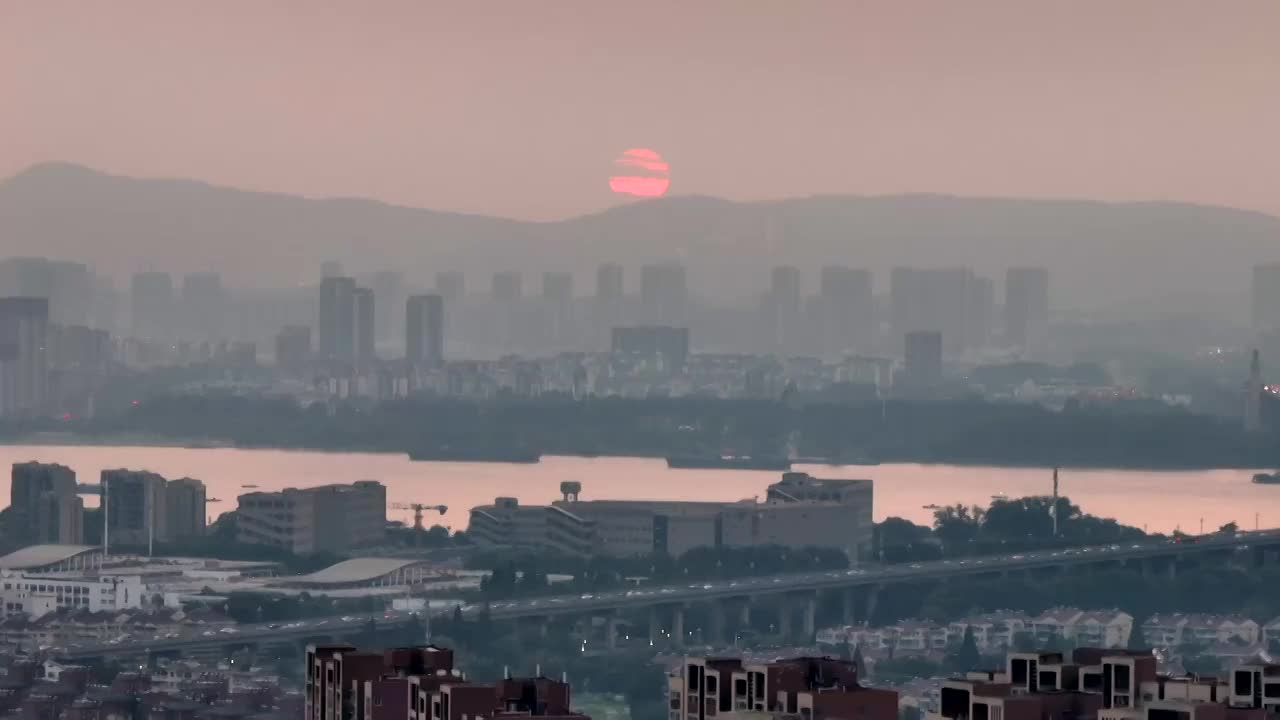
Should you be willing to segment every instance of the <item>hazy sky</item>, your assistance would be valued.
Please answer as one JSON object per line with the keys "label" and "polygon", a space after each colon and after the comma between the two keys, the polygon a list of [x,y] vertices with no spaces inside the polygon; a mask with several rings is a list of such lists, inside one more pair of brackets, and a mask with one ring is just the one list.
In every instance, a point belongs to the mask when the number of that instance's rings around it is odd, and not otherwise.
{"label": "hazy sky", "polygon": [[1280,212],[1280,0],[1031,0],[767,2],[616,1],[176,0],[0,0],[0,177],[39,161],[66,160],[129,175],[192,177],[229,185],[312,195],[371,196],[396,203],[542,219],[562,217],[620,202],[608,189],[611,160],[628,147],[653,147],[670,163],[671,192],[753,199],[820,193],[926,192],[1198,201]]}

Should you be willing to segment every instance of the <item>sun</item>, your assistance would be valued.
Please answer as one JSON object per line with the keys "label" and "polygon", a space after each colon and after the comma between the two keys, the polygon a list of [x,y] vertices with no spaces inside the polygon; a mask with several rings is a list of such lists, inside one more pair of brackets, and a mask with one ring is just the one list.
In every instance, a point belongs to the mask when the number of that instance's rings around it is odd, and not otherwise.
{"label": "sun", "polygon": [[670,185],[669,165],[658,152],[647,148],[632,148],[621,153],[614,159],[614,171],[609,180],[609,185],[613,193],[643,197],[659,197],[666,193]]}

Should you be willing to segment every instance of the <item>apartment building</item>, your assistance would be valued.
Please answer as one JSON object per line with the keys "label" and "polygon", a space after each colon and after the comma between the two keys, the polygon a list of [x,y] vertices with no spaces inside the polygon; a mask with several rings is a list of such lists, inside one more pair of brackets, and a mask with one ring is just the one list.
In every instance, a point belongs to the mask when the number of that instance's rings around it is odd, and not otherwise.
{"label": "apartment building", "polygon": [[1235,615],[1175,614],[1153,615],[1142,624],[1141,630],[1144,643],[1156,647],[1177,647],[1185,645],[1211,645],[1231,643],[1256,644],[1263,638],[1263,627],[1251,618]]}
{"label": "apartment building", "polygon": [[803,720],[895,720],[897,716],[897,692],[859,685],[855,663],[826,657],[799,657],[758,664],[746,663],[740,658],[689,657],[685,659],[679,669],[668,676],[669,720],[740,720],[764,718],[799,718]]}
{"label": "apartment building", "polygon": [[472,508],[469,533],[480,544],[531,547],[578,556],[597,555],[628,557],[661,554],[677,556],[697,547],[745,547],[775,545],[797,548],[811,546],[839,548],[854,561],[871,558],[873,484],[871,480],[819,479],[801,472],[789,472],[768,488],[765,501],[747,500],[731,503],[712,502],[581,500],[575,490],[550,506],[522,506],[513,498],[497,498],[493,504]]}
{"label": "apartment building", "polygon": [[1056,640],[1070,640],[1078,646],[1089,647],[1123,648],[1127,646],[1133,629],[1133,616],[1118,610],[1084,611],[1076,608],[1058,607],[1046,611],[1030,621],[1030,630],[1038,644],[1046,645]]}
{"label": "apartment building", "polygon": [[303,489],[288,488],[279,492],[256,492],[238,496],[237,538],[240,542],[264,545],[284,549],[294,554],[309,554],[323,551],[342,552],[379,543],[385,538],[386,520],[386,489],[380,482],[364,479],[351,484],[336,484]]}
{"label": "apartment building", "polygon": [[1155,656],[1149,652],[1080,648],[1069,657],[1057,652],[1009,653],[1002,671],[972,672],[942,684],[937,712],[928,713],[929,720],[1038,720],[1043,718],[1092,717],[1102,720],[1263,720],[1280,705],[1280,665],[1255,664],[1239,668],[1229,679],[1192,676],[1175,677],[1158,675]]}
{"label": "apartment building", "polygon": [[176,541],[203,535],[206,529],[206,500],[205,487],[201,481],[189,477],[171,481],[154,472],[123,469],[111,469],[101,471],[101,484],[107,516],[109,542],[115,546],[123,545],[141,547],[157,542]]}
{"label": "apartment building", "polygon": [[77,545],[83,543],[83,501],[78,497],[75,472],[64,465],[33,462],[13,463],[11,474],[11,489],[9,531],[11,538],[21,543]]}
{"label": "apartment building", "polygon": [[389,649],[384,651],[361,651],[349,645],[311,645],[307,647],[304,670],[304,720],[510,720],[533,717],[549,720],[591,720],[571,710],[571,692],[568,683],[543,677],[517,679],[509,677],[492,684],[472,683],[454,664],[453,651],[432,645]]}

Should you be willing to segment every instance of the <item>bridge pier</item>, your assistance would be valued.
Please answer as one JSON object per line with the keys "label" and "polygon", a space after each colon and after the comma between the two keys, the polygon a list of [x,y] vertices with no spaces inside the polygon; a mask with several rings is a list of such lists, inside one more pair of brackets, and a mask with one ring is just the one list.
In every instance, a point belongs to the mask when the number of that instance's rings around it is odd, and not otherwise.
{"label": "bridge pier", "polygon": [[842,624],[847,626],[852,625],[856,622],[856,597],[852,588],[845,588],[838,591],[841,607],[841,616]]}
{"label": "bridge pier", "polygon": [[672,646],[678,648],[684,647],[686,638],[685,636],[684,621],[684,606],[682,604],[674,606],[673,613],[671,638]]}
{"label": "bridge pier", "polygon": [[726,613],[725,604],[730,601],[726,601],[712,602],[709,609],[709,635],[706,639],[707,645],[716,646],[723,642],[725,636],[726,622]]}
{"label": "bridge pier", "polygon": [[807,594],[804,602],[803,611],[803,623],[802,627],[805,641],[808,642],[812,641],[816,634],[817,592]]}
{"label": "bridge pier", "polygon": [[881,587],[880,584],[872,585],[868,593],[866,616],[866,622],[872,622],[874,619],[874,613],[876,608]]}
{"label": "bridge pier", "polygon": [[605,617],[604,629],[605,637],[605,646],[610,650],[616,650],[618,643],[618,625],[622,621],[613,614]]}

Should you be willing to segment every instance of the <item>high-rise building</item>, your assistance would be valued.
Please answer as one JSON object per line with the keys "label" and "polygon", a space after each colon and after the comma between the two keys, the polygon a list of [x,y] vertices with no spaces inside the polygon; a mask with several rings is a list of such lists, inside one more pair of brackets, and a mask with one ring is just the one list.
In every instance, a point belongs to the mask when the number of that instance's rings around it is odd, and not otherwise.
{"label": "high-rise building", "polygon": [[616,263],[606,263],[597,267],[595,293],[591,309],[592,345],[597,348],[608,342],[611,328],[622,325],[625,300],[624,281],[624,268]]}
{"label": "high-rise building", "polygon": [[369,280],[369,285],[376,299],[378,314],[376,319],[377,341],[395,343],[401,340],[400,333],[405,325],[406,296],[404,286],[403,276],[399,271],[383,270],[374,273]]}
{"label": "high-rise building", "polygon": [[1042,267],[1016,267],[1007,269],[1006,278],[1004,316],[1005,326],[1004,330],[1006,343],[1035,352],[1042,350],[1048,338],[1049,310],[1049,271]]}
{"label": "high-rise building", "polygon": [[769,292],[764,296],[762,304],[762,323],[768,347],[772,352],[781,353],[795,346],[800,336],[800,327],[802,318],[801,277],[799,269],[793,266],[779,266],[772,269]]}
{"label": "high-rise building", "polygon": [[46,298],[49,302],[49,319],[51,323],[62,325],[89,325],[91,320],[97,279],[90,268],[80,263],[42,258],[8,258],[0,262],[0,296]]}
{"label": "high-rise building", "polygon": [[175,312],[176,308],[172,280],[169,274],[164,272],[140,272],[133,274],[131,282],[131,322],[132,332],[135,337],[149,339],[168,340],[174,328]]}
{"label": "high-rise building", "polygon": [[355,332],[356,320],[355,297],[356,285],[351,277],[326,277],[320,283],[319,313],[317,329],[319,358],[324,362],[354,363],[356,345]]}
{"label": "high-rise building", "polygon": [[1280,329],[1280,263],[1268,263],[1253,266],[1251,291],[1252,303],[1252,327],[1260,333],[1267,333]]}
{"label": "high-rise building", "polygon": [[559,350],[572,340],[573,275],[568,272],[553,271],[542,274],[542,302],[546,313],[548,346],[552,349]]}
{"label": "high-rise building", "polygon": [[225,325],[227,310],[227,298],[218,273],[207,272],[184,275],[181,294],[181,336],[202,341],[215,341],[225,338]]}
{"label": "high-rise building", "polygon": [[671,262],[643,266],[641,270],[640,295],[641,312],[643,322],[658,325],[685,326],[688,322],[688,293],[686,273],[684,266],[678,263]]}
{"label": "high-rise building", "polygon": [[437,367],[443,365],[444,351],[444,298],[437,294],[411,296],[407,301],[406,316],[406,358],[410,364]]}
{"label": "high-rise building", "polygon": [[492,275],[491,294],[494,305],[492,323],[493,345],[505,354],[514,351],[518,343],[517,339],[527,328],[522,327],[517,317],[519,312],[523,294],[523,280],[520,272],[499,272]]}
{"label": "high-rise building", "polygon": [[1251,354],[1250,371],[1244,387],[1244,409],[1243,424],[1246,432],[1256,433],[1262,429],[1262,418],[1261,407],[1264,389],[1260,364],[1260,355],[1258,350],[1254,349]]}
{"label": "high-rise building", "polygon": [[8,525],[11,540],[27,544],[81,544],[83,540],[83,503],[77,494],[77,485],[74,471],[63,465],[27,462],[13,464],[11,478],[11,495]]}
{"label": "high-rise building", "polygon": [[520,272],[507,271],[495,273],[492,278],[492,285],[491,290],[493,301],[504,304],[518,303],[523,297],[523,279]]}
{"label": "high-rise building", "polygon": [[875,314],[872,275],[870,271],[839,266],[825,266],[821,269],[818,295],[816,301],[816,318],[819,337],[817,345],[824,354],[835,354],[852,350],[865,351],[875,340]]}
{"label": "high-rise building", "polygon": [[101,477],[106,515],[106,540],[110,545],[147,546],[154,542],[168,542],[203,535],[206,527],[206,491],[202,482],[189,478],[169,481],[157,473],[122,469],[102,470]]}
{"label": "high-rise building", "polygon": [[180,540],[203,536],[206,530],[206,488],[201,481],[191,478],[180,478],[166,482],[165,491],[164,523],[166,540]]}
{"label": "high-rise building", "polygon": [[944,353],[956,356],[985,343],[982,332],[984,310],[974,300],[982,297],[981,287],[984,281],[967,268],[919,269],[898,267],[893,269],[891,276],[891,324],[894,337],[903,337],[908,333],[920,331],[935,331],[941,333]]}
{"label": "high-rise building", "polygon": [[353,312],[354,322],[355,358],[357,363],[364,368],[376,360],[376,327],[375,296],[373,291],[369,288],[357,287],[353,292]]}
{"label": "high-rise building", "polygon": [[463,299],[465,295],[465,277],[463,273],[456,271],[443,271],[435,274],[435,292],[443,298],[447,303],[454,303]]}
{"label": "high-rise building", "polygon": [[49,411],[49,368],[48,347],[49,325],[49,301],[44,298],[11,297],[0,299],[0,417],[43,414]]}
{"label": "high-rise building", "polygon": [[973,276],[967,286],[965,317],[966,348],[981,348],[989,346],[992,338],[995,313],[995,299],[994,282],[989,278]]}
{"label": "high-rise building", "polygon": [[284,370],[295,372],[302,370],[309,365],[311,358],[311,327],[303,325],[292,325],[283,327],[277,334],[275,345],[275,358],[277,367]]}
{"label": "high-rise building", "polygon": [[322,551],[343,552],[380,543],[385,539],[386,513],[386,491],[384,485],[375,481],[367,480],[348,485],[337,484],[303,489],[288,488],[280,492],[257,492],[240,495],[237,513],[237,538],[239,542],[264,545],[284,549],[296,554],[308,554]]}
{"label": "high-rise building", "polygon": [[167,506],[165,491],[165,478],[153,472],[118,469],[101,471],[101,476],[106,514],[106,539],[109,544],[138,547],[147,546],[153,541],[163,541],[168,538],[165,523],[165,513]]}
{"label": "high-rise building", "polygon": [[595,295],[598,302],[621,302],[624,296],[624,270],[621,265],[614,263],[603,263],[597,269]]}
{"label": "high-rise building", "polygon": [[936,331],[914,331],[906,334],[904,338],[904,380],[911,387],[917,388],[934,386],[941,380],[942,374],[943,341],[942,334]]}
{"label": "high-rise building", "polygon": [[542,281],[542,299],[549,302],[566,304],[573,300],[573,276],[570,272],[556,271],[543,272]]}
{"label": "high-rise building", "polygon": [[52,544],[79,545],[84,543],[84,504],[80,496],[45,493],[38,499],[37,522],[37,533],[33,539],[37,544]]}

